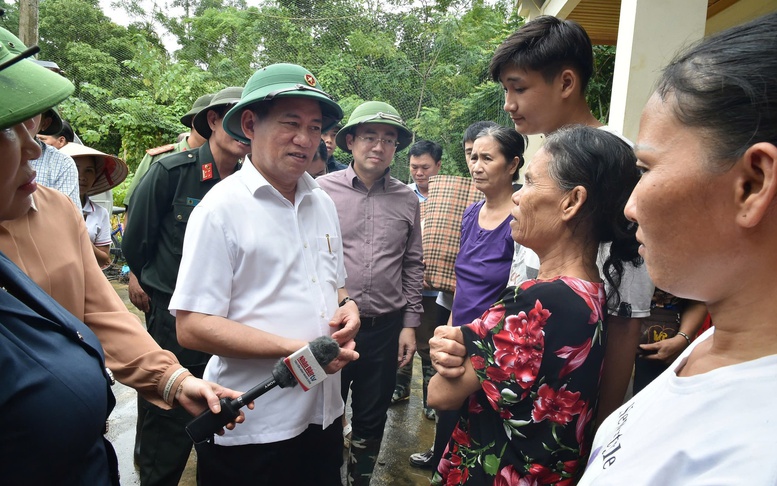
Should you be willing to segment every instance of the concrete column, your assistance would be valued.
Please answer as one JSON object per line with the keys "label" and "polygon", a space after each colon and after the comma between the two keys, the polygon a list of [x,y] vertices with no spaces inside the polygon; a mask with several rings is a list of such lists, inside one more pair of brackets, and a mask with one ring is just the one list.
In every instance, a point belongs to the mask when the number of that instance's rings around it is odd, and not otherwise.
{"label": "concrete column", "polygon": [[707,0],[623,0],[621,5],[610,113],[608,124],[631,140],[636,141],[641,111],[652,92],[662,69],[674,56],[678,50],[702,38],[705,32]]}
{"label": "concrete column", "polygon": [[566,19],[582,0],[546,0],[542,7],[542,11],[544,15],[551,15],[561,19]]}
{"label": "concrete column", "polygon": [[742,24],[769,13],[777,11],[777,2],[774,0],[729,0],[726,2],[720,1],[712,6],[708,12],[711,16],[708,20],[706,26],[706,35],[708,36],[736,25]]}
{"label": "concrete column", "polygon": [[535,0],[519,1],[517,2],[518,15],[522,17],[527,21],[531,20],[536,17],[542,14],[541,3],[538,6],[538,2]]}

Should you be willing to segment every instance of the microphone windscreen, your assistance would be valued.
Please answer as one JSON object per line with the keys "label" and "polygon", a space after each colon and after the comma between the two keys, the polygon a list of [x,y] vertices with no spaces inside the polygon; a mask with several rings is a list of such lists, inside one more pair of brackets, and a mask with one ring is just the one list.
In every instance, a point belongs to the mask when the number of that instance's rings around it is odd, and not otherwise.
{"label": "microphone windscreen", "polygon": [[273,377],[276,381],[278,386],[282,388],[293,387],[297,385],[297,381],[290,370],[286,365],[282,357],[275,365],[272,373]]}
{"label": "microphone windscreen", "polygon": [[339,344],[335,340],[328,336],[322,336],[315,339],[309,343],[310,350],[317,361],[323,368],[338,356],[340,348]]}

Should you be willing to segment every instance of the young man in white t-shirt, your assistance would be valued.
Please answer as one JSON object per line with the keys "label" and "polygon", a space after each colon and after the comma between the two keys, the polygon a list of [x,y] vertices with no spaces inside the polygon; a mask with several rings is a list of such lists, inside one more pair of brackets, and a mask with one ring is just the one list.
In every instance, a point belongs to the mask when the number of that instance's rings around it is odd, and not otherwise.
{"label": "young man in white t-shirt", "polygon": [[[580,24],[550,16],[541,16],[526,24],[504,41],[496,50],[489,68],[492,78],[503,86],[505,93],[504,109],[514,122],[516,130],[526,135],[551,133],[564,126],[578,124],[601,128],[613,132],[592,114],[586,102],[585,91],[593,70],[593,54],[590,39]],[[619,289],[621,304],[610,306],[607,324],[608,338],[603,373],[599,408],[601,420],[622,403],[629,382],[640,335],[640,318],[648,317],[653,288],[644,266],[637,267],[627,266]],[[516,284],[529,278],[534,278],[539,265],[534,253],[517,245],[509,284]],[[599,257],[600,270],[608,248],[603,244]],[[521,267],[529,272],[520,272]]]}
{"label": "young man in white t-shirt", "polygon": [[[578,23],[549,16],[541,16],[527,23],[505,40],[496,50],[489,66],[490,76],[504,88],[505,96],[504,110],[510,115],[517,131],[526,135],[549,134],[566,125],[587,125],[616,133],[594,117],[586,102],[585,91],[593,72],[593,53],[590,38]],[[630,380],[639,342],[641,328],[640,319],[649,316],[651,299],[654,289],[644,266],[626,266],[619,290],[621,301],[618,306],[610,306],[607,327],[608,336],[601,385],[598,424],[622,403]],[[538,277],[539,260],[530,249],[517,245],[509,282],[513,286],[525,280]],[[604,245],[600,249],[599,262],[600,270],[608,248]]]}

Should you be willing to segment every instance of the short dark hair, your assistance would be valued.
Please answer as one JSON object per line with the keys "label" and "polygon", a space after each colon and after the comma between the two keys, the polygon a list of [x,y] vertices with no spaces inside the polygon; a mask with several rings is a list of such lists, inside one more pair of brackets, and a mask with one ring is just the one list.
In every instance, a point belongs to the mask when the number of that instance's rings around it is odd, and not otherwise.
{"label": "short dark hair", "polygon": [[499,126],[498,124],[492,121],[478,121],[468,126],[464,133],[463,138],[462,145],[474,141],[478,137],[479,133],[486,129],[486,128]]}
{"label": "short dark hair", "polygon": [[681,123],[698,129],[708,142],[710,165],[713,169],[726,170],[755,143],[768,142],[777,145],[777,54],[777,13],[772,13],[740,26],[732,28],[705,39],[677,56],[665,69],[659,82],[656,93],[665,101],[672,101],[673,113]]}
{"label": "short dark hair", "polygon": [[343,128],[343,124],[340,122],[338,122],[326,130],[322,130],[322,133],[325,133],[333,130],[337,132],[341,129]]}
{"label": "short dark hair", "polygon": [[581,212],[577,218],[579,222],[589,222],[597,243],[611,242],[610,252],[604,263],[604,275],[611,287],[608,297],[610,308],[617,308],[621,299],[617,291],[623,273],[624,263],[642,264],[638,251],[638,243],[635,237],[636,225],[631,223],[624,214],[626,204],[640,177],[636,164],[637,159],[632,148],[616,135],[600,129],[581,125],[575,125],[562,128],[548,136],[543,147],[550,157],[548,164],[548,174],[562,190],[569,191],[578,186],[584,187],[588,194]]}
{"label": "short dark hair", "polygon": [[442,157],[443,151],[442,147],[438,144],[432,141],[425,140],[421,140],[411,146],[408,153],[408,158],[413,156],[418,157],[428,154],[431,156],[435,163],[439,163]]}
{"label": "short dark hair", "polygon": [[228,111],[235,105],[233,104],[222,104],[206,108],[208,111],[212,111],[216,113],[219,118],[223,118]]}
{"label": "short dark hair", "polygon": [[493,124],[488,126],[479,132],[474,140],[487,136],[492,138],[496,141],[500,151],[508,162],[517,157],[519,158],[518,168],[512,175],[513,182],[519,178],[519,170],[524,164],[525,160],[523,155],[526,145],[526,138],[512,128],[503,127],[497,124]]}
{"label": "short dark hair", "polygon": [[73,143],[75,138],[74,132],[71,126],[67,121],[63,120],[62,123],[62,130],[55,136],[60,137],[64,137],[68,143]]}
{"label": "short dark hair", "polygon": [[496,49],[489,66],[489,73],[494,81],[499,82],[502,70],[508,65],[540,72],[546,82],[550,83],[562,70],[569,68],[574,69],[580,77],[581,92],[584,92],[593,73],[593,48],[589,37],[585,30],[576,22],[545,15],[536,18],[525,24],[512,34]]}

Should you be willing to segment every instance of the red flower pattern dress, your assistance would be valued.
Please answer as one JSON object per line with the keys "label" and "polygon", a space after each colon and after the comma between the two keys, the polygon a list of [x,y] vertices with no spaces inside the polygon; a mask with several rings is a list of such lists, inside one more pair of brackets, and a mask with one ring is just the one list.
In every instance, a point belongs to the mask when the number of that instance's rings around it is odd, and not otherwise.
{"label": "red flower pattern dress", "polygon": [[593,438],[592,419],[596,405],[604,353],[603,330],[603,311],[605,300],[604,285],[569,277],[561,277],[551,280],[531,280],[505,290],[501,299],[478,319],[462,328],[467,350],[482,388],[469,397],[433,481],[432,485],[572,485],[582,471]]}

